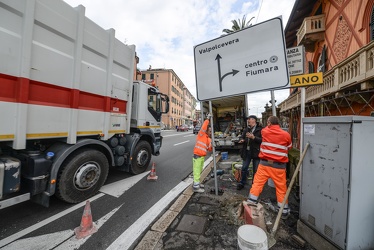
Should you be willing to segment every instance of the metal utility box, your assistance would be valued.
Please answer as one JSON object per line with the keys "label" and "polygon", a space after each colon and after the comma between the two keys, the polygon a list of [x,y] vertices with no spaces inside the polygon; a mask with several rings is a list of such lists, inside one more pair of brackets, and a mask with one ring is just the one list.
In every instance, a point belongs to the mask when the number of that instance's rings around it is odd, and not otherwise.
{"label": "metal utility box", "polygon": [[304,158],[301,174],[301,188],[300,221],[319,235],[324,240],[341,249],[374,249],[374,121],[374,117],[354,116],[336,116],[332,117],[303,118],[304,138],[304,145],[309,142],[310,146]]}

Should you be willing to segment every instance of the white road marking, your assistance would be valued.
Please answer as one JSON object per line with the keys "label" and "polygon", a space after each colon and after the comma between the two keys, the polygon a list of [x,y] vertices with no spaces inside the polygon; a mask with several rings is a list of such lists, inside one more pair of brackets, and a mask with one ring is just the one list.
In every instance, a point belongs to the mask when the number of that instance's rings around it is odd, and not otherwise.
{"label": "white road marking", "polygon": [[196,136],[194,134],[192,134],[183,136],[183,137],[187,137]]}
{"label": "white road marking", "polygon": [[[77,239],[75,236],[74,230],[66,230],[62,231],[23,239],[15,241],[1,249],[7,250],[11,250],[15,249],[20,250],[27,250],[31,249],[46,250],[52,249],[59,250],[73,249],[77,249],[87,241],[91,236],[91,235],[81,239]],[[98,229],[123,205],[121,205],[110,212],[101,218],[96,222],[94,222],[94,226]]]}
{"label": "white road marking", "polygon": [[[118,198],[121,195],[129,189],[150,172],[149,171],[142,174],[138,175],[119,181],[115,183],[108,184],[103,186],[100,190],[101,193],[89,199],[91,202],[107,194]],[[86,201],[84,201],[47,219],[44,220],[19,232],[1,240],[0,241],[0,248],[38,229],[60,218],[81,207],[85,206]]]}
{"label": "white road marking", "polygon": [[[112,243],[107,249],[125,249],[129,248],[161,213],[183,190],[193,182],[192,178],[181,182],[170,191],[145,213]],[[14,241],[50,223],[75,210],[86,205],[85,201],[76,205],[53,216],[38,223],[19,232],[1,240],[0,241],[0,248],[11,243],[6,249],[22,249],[24,248],[12,247]],[[41,240],[41,238],[35,241],[42,243],[45,247],[45,243],[49,241],[53,238],[59,238],[65,240],[74,235],[74,231],[72,229],[63,231],[47,235],[48,240]],[[99,227],[107,221],[120,207],[118,207],[97,221],[97,226]],[[68,240],[73,247],[66,246],[60,249],[77,249],[73,240]],[[105,195],[104,193],[100,193],[89,199],[91,202]],[[214,158],[211,155],[204,163],[204,170]],[[43,248],[38,246],[34,248],[30,246],[30,242],[28,241],[27,249],[52,249],[50,248]],[[113,195],[112,191],[105,191],[110,193]],[[105,185],[101,188],[105,190]],[[36,237],[42,237],[41,235]],[[25,240],[31,240],[29,238]],[[24,240],[20,240],[19,242]]]}
{"label": "white road marking", "polygon": [[192,183],[192,179],[188,179],[190,180],[180,182],[179,184],[170,191],[153,206],[146,212],[136,221],[124,232],[106,249],[110,250],[125,249],[129,249],[134,243],[157,217],[163,212],[165,207],[169,206],[170,203],[187,187]]}
{"label": "white road marking", "polygon": [[173,134],[169,135],[162,135],[163,138],[175,136],[181,135],[183,134]]}
{"label": "white road marking", "polygon": [[186,143],[190,141],[188,140],[186,141],[174,144],[174,146],[180,145]]}
{"label": "white road marking", "polygon": [[131,177],[112,183],[108,184],[102,187],[99,191],[106,194],[113,196],[118,198],[119,197],[129,189],[133,186],[145,176],[149,174],[150,171],[148,171]]}
{"label": "white road marking", "polygon": [[[63,244],[59,245],[55,250],[77,249],[87,241],[91,236],[92,235],[89,236],[82,239],[77,239],[75,236],[70,238],[68,241],[63,242]],[[102,225],[104,225],[105,222],[109,220],[111,216],[117,212],[122,206],[123,204],[122,205],[114,209],[110,212],[98,220],[95,224],[98,230],[99,230]]]}
{"label": "white road marking", "polygon": [[54,233],[38,236],[29,238],[22,239],[11,243],[3,248],[1,249],[6,250],[15,250],[13,249],[22,250],[27,250],[31,249],[46,250],[52,249],[57,246],[62,242],[68,239],[73,236],[74,236],[74,231],[72,230],[64,230],[66,231],[62,231]]}
{"label": "white road marking", "polygon": [[[85,206],[86,202],[87,201],[84,201],[74,206],[44,220],[38,223],[10,236],[0,241],[0,248],[24,236],[48,224],[60,218],[81,207]],[[100,193],[89,199],[90,201],[91,202],[105,195],[101,193]]]}

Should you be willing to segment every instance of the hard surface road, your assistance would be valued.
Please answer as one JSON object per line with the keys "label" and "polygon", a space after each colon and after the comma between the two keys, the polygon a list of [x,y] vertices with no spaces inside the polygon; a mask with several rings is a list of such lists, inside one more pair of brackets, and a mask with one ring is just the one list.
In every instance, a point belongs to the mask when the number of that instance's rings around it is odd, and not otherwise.
{"label": "hard surface road", "polygon": [[160,215],[188,184],[183,181],[192,171],[192,154],[196,136],[190,132],[162,131],[164,138],[160,155],[151,159],[155,164],[156,174],[158,178],[157,182],[147,180],[151,165],[145,173],[136,176],[115,170],[111,170],[104,186],[97,195],[90,199],[91,210],[93,221],[97,224],[98,232],[86,238],[77,240],[74,234],[74,229],[80,225],[85,203],[75,204],[64,203],[56,198],[51,198],[50,207],[46,208],[28,201],[5,209],[0,210],[0,249],[114,249],[125,241],[127,247],[131,248],[141,235],[149,226],[156,217]]}

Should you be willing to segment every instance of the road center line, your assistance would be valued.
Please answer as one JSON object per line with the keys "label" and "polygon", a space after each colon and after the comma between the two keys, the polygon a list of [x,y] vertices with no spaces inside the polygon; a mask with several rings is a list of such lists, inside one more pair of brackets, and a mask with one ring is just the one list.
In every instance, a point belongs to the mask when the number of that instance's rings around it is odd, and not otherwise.
{"label": "road center line", "polygon": [[169,137],[181,135],[182,134],[172,134],[168,135],[163,135],[161,136],[165,138],[168,137]]}
{"label": "road center line", "polygon": [[189,140],[175,144],[173,145],[175,146],[183,144],[189,142]]}
{"label": "road center line", "polygon": [[183,137],[187,137],[196,136],[194,134],[190,134],[190,135],[183,136]]}

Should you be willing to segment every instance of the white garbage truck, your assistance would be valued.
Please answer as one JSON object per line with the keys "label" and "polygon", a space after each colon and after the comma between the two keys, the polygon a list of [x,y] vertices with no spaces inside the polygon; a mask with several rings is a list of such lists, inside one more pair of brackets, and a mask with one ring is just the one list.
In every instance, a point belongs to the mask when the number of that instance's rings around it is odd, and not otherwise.
{"label": "white garbage truck", "polygon": [[85,7],[79,6],[74,8],[61,0],[0,0],[0,209],[31,199],[31,200],[48,207],[50,196],[55,195],[62,200],[69,203],[77,203],[83,201],[97,193],[106,180],[110,167],[137,174],[144,172],[149,166],[152,155],[159,155],[162,143],[161,128],[161,115],[169,111],[169,98],[160,92],[157,87],[140,81],[134,81],[138,60],[134,45],[129,46],[118,40],[113,29],[105,30],[85,16]]}

